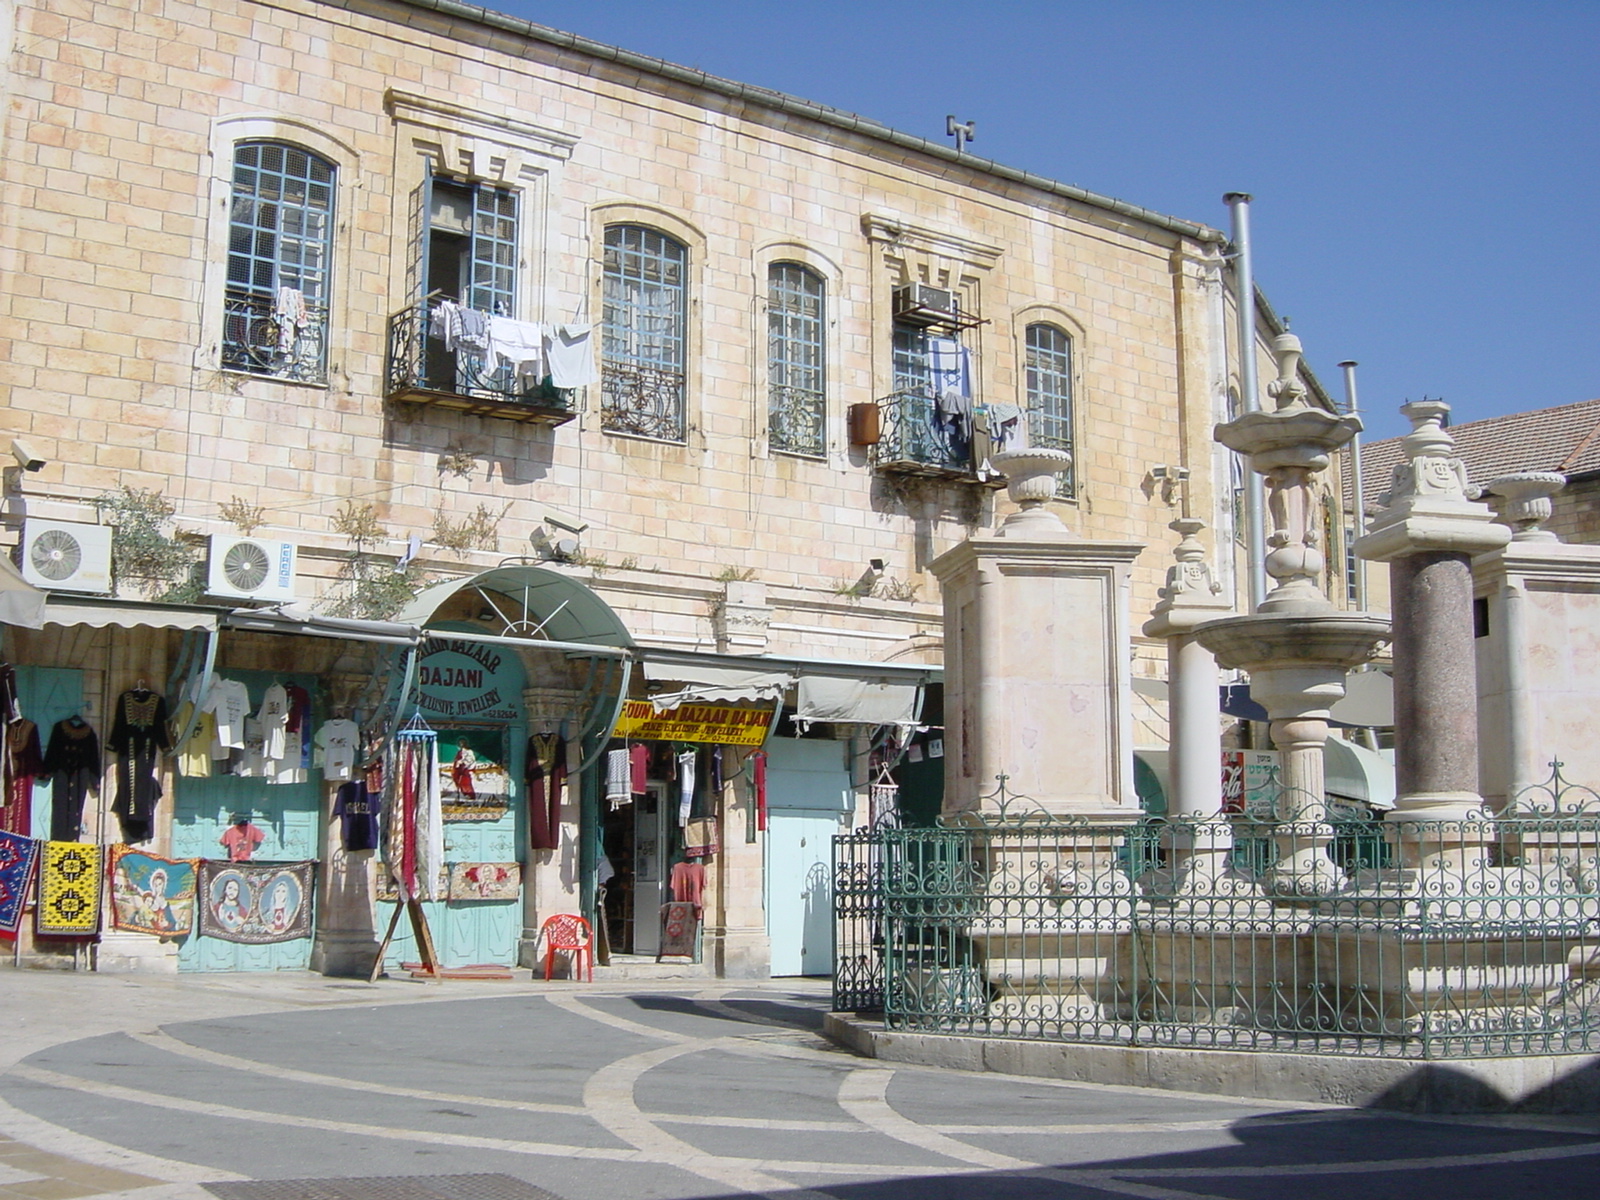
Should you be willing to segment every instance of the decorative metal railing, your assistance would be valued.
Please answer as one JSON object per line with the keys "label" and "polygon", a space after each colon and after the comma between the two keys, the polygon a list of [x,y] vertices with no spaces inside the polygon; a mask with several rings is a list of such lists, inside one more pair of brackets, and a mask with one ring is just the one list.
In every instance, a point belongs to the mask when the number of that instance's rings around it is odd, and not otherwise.
{"label": "decorative metal railing", "polygon": [[605,362],[601,376],[602,406],[602,427],[609,432],[635,435],[659,440],[680,442],[685,439],[684,403],[685,395],[685,377],[682,372],[662,367]]}
{"label": "decorative metal railing", "polygon": [[888,828],[840,836],[835,847],[836,1006],[860,1011],[880,1003],[890,1029],[1045,1040],[1432,1058],[1600,1051],[1600,796],[1564,783],[1558,772],[1549,786],[1523,794],[1506,812],[1447,822],[1331,823],[1324,807],[1279,792],[1273,813],[1208,822],[1148,821],[1131,826],[1095,825],[1051,815],[1003,790],[976,811],[932,828]]}
{"label": "decorative metal railing", "polygon": [[815,457],[822,457],[826,452],[825,430],[825,398],[821,392],[785,385],[771,385],[769,389],[769,445],[771,450]]}
{"label": "decorative metal railing", "polygon": [[273,298],[261,295],[229,292],[225,297],[221,362],[224,369],[315,384],[326,383],[326,349],[328,312],[325,305],[306,301],[304,323],[293,326],[279,319]]}
{"label": "decorative metal railing", "polygon": [[969,426],[970,418],[957,418],[943,411],[931,390],[912,389],[896,392],[877,401],[880,412],[880,441],[873,447],[872,461],[879,469],[948,475],[969,476],[973,474],[972,449]]}
{"label": "decorative metal railing", "polygon": [[522,374],[485,351],[458,343],[453,350],[442,339],[431,336],[433,301],[421,301],[391,315],[388,324],[388,353],[385,394],[394,399],[436,404],[493,415],[558,424],[575,416],[575,389],[555,389],[547,376],[540,378]]}

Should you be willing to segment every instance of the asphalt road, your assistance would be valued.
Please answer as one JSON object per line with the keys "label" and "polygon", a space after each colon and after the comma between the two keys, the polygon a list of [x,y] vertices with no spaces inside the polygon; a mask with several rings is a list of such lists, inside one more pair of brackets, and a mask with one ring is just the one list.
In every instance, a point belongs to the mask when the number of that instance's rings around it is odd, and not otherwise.
{"label": "asphalt road", "polygon": [[827,993],[813,983],[633,985],[355,984],[310,977],[192,977],[158,981],[0,971],[0,1098],[0,1197],[58,1200],[111,1195],[153,1200],[429,1200],[620,1200],[754,1195],[845,1200],[1104,1198],[1271,1200],[1510,1200],[1600,1196],[1600,1117],[1426,1117],[890,1066],[849,1056],[818,1036]]}

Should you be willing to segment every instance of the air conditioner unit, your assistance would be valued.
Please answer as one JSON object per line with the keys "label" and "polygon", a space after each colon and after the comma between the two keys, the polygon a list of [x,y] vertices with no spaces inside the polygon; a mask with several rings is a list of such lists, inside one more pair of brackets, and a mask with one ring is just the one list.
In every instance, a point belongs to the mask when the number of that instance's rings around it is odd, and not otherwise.
{"label": "air conditioner unit", "polygon": [[927,324],[939,324],[953,322],[959,319],[959,302],[956,292],[919,283],[914,283],[895,289],[893,295],[895,316],[902,319]]}
{"label": "air conditioner unit", "polygon": [[112,528],[108,526],[28,518],[24,523],[21,568],[26,580],[44,589],[106,594],[112,590],[111,571]]}
{"label": "air conditioner unit", "polygon": [[293,543],[229,535],[212,535],[209,546],[207,592],[222,597],[284,601],[295,599],[296,559],[297,546]]}

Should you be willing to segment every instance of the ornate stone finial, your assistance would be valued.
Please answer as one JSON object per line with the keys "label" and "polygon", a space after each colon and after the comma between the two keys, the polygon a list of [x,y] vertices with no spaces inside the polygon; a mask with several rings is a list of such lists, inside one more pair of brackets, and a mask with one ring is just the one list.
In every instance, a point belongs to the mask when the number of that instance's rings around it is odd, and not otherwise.
{"label": "ornate stone finial", "polygon": [[1516,542],[1559,542],[1557,534],[1539,528],[1553,513],[1552,499],[1567,483],[1566,475],[1553,471],[1523,471],[1496,478],[1485,490],[1500,498],[1499,512],[1500,518],[1513,526],[1512,540]]}
{"label": "ornate stone finial", "polygon": [[1489,506],[1470,500],[1466,465],[1454,454],[1455,441],[1443,425],[1451,406],[1435,397],[1403,404],[1400,410],[1412,423],[1413,429],[1400,440],[1407,459],[1394,467],[1389,490],[1379,497],[1380,509],[1371,522],[1368,533],[1357,541],[1355,550],[1364,560],[1383,561],[1429,548],[1475,554],[1502,547],[1510,538],[1510,529],[1495,522]]}
{"label": "ornate stone finial", "polygon": [[1070,468],[1073,461],[1071,453],[1062,449],[1039,447],[997,452],[990,459],[991,465],[1006,478],[1008,495],[1019,507],[1019,511],[1008,516],[998,531],[998,536],[1051,538],[1057,539],[1072,536],[1063,522],[1044,505],[1056,495],[1056,477]]}
{"label": "ornate stone finial", "polygon": [[1298,374],[1302,353],[1302,345],[1298,337],[1289,332],[1286,323],[1284,331],[1274,338],[1271,349],[1277,362],[1278,376],[1266,386],[1268,395],[1276,401],[1276,409],[1280,411],[1304,405],[1307,391]]}
{"label": "ornate stone finial", "polygon": [[1202,622],[1217,619],[1229,610],[1228,602],[1220,597],[1222,586],[1214,578],[1206,559],[1206,550],[1197,535],[1206,528],[1206,522],[1193,518],[1178,518],[1167,526],[1182,536],[1173,552],[1176,564],[1168,568],[1165,586],[1158,590],[1159,599],[1152,611],[1152,619],[1142,628],[1146,636],[1165,637],[1182,633]]}

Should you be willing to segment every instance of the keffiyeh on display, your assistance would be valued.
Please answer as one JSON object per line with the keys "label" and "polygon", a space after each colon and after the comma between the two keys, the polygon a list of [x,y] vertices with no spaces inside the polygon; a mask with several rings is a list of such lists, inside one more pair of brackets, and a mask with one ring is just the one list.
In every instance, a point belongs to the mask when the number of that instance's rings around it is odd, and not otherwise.
{"label": "keffiyeh on display", "polygon": [[395,738],[384,775],[388,790],[388,834],[385,850],[386,861],[404,899],[441,900],[438,878],[444,859],[442,801],[440,796],[437,735],[431,730],[415,727],[401,730]]}

